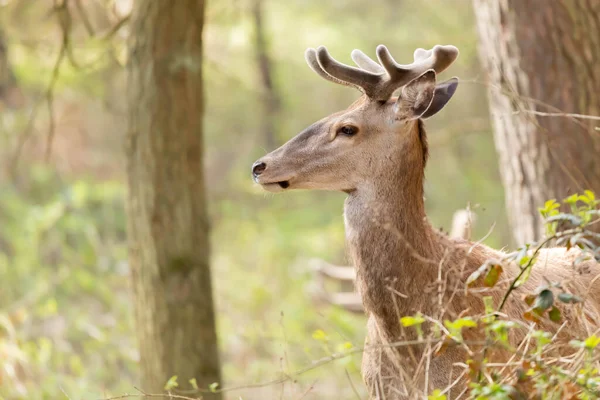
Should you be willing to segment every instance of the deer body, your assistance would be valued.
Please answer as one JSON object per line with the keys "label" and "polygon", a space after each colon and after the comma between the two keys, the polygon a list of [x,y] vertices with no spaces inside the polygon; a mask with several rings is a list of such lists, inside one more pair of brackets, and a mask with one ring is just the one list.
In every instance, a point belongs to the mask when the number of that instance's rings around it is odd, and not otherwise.
{"label": "deer body", "polygon": [[[390,343],[416,339],[413,329],[401,329],[399,318],[420,313],[440,319],[455,319],[467,309],[470,315],[483,314],[484,306],[481,297],[465,294],[463,289],[468,276],[490,259],[501,259],[504,254],[486,246],[459,239],[452,239],[435,230],[426,219],[423,201],[423,148],[416,147],[410,161],[414,169],[393,168],[372,181],[374,186],[351,192],[346,200],[344,212],[348,250],[356,269],[356,284],[369,317],[366,347],[380,349],[363,354],[362,374],[373,398],[398,399],[415,399],[418,393],[426,393],[435,388],[446,388],[457,378],[461,370],[455,363],[464,363],[465,355],[460,348],[449,349],[439,356],[431,357],[426,386],[424,350],[403,348],[380,350]],[[579,334],[586,338],[598,325],[598,307],[600,303],[600,283],[593,283],[593,278],[600,276],[600,266],[591,260],[584,267],[585,273],[576,272],[571,265],[578,254],[576,250],[568,251],[563,248],[543,250],[528,282],[519,292],[529,293],[545,281],[563,282],[574,293],[588,293],[586,313],[595,324],[582,320],[581,316],[571,315],[564,329],[571,336]],[[526,306],[519,302],[511,302],[505,311],[514,320],[522,319]],[[518,274],[519,268],[510,264],[505,266],[504,276],[509,280]],[[501,285],[488,293],[499,303],[507,285]],[[424,127],[419,123],[414,126],[414,136]],[[448,286],[439,294],[438,287],[443,281]],[[512,342],[516,345],[523,336],[514,336]],[[400,160],[391,159],[391,165],[401,165]],[[464,387],[458,387],[450,393],[460,392]],[[586,329],[586,322],[593,330]],[[559,328],[557,323],[551,330]]]}
{"label": "deer body", "polygon": [[[482,295],[467,294],[464,289],[467,277],[489,259],[501,259],[503,254],[488,247],[459,239],[451,239],[432,228],[426,218],[423,196],[424,171],[428,153],[426,135],[422,119],[434,115],[450,100],[456,88],[456,79],[436,85],[436,73],[445,69],[459,55],[455,47],[437,46],[428,51],[417,49],[413,65],[398,65],[384,46],[377,47],[378,64],[357,50],[351,54],[361,69],[345,66],[332,59],[323,47],[306,52],[308,64],[321,76],[331,81],[357,87],[365,94],[346,110],[327,117],[310,126],[284,145],[253,164],[253,178],[267,190],[275,192],[291,189],[320,189],[347,192],[344,214],[348,252],[356,269],[356,284],[368,316],[366,350],[363,356],[362,374],[373,398],[389,400],[414,398],[435,388],[445,388],[464,372],[454,364],[466,361],[461,347],[453,347],[436,356],[428,346],[389,346],[392,342],[416,340],[415,329],[401,327],[399,318],[420,313],[438,320],[453,320],[467,310],[471,316],[484,313]],[[567,335],[598,329],[600,286],[594,278],[600,274],[599,263],[589,262],[578,273],[570,266],[577,252],[551,248],[541,254],[529,280],[520,290],[532,290],[545,280],[566,282],[577,293],[589,293],[584,310],[589,318],[574,314],[563,314],[568,326]],[[526,307],[519,302],[510,302],[503,311],[516,320],[520,318]],[[505,282],[487,293],[499,303],[507,287]],[[502,278],[513,278],[519,273],[519,266],[508,264]],[[402,88],[399,98],[390,98],[396,88]],[[458,385],[450,394],[459,393],[464,387]],[[523,337],[510,337],[515,345]]]}
{"label": "deer body", "polygon": [[[400,327],[399,318],[420,313],[440,319],[454,320],[464,311],[469,310],[469,315],[483,315],[484,307],[481,297],[463,292],[467,277],[489,259],[500,259],[503,254],[488,247],[461,240],[451,239],[439,233],[423,219],[414,218],[417,214],[401,212],[384,218],[380,213],[367,213],[362,205],[353,210],[351,197],[346,204],[346,223],[348,234],[348,244],[357,272],[356,284],[368,315],[366,348],[375,348],[363,354],[362,375],[374,399],[413,399],[436,388],[447,388],[461,373],[460,363],[465,363],[465,353],[459,348],[452,348],[437,356],[431,356],[413,345],[411,349],[400,347],[393,350],[385,348],[391,343],[416,339],[414,331]],[[586,337],[597,331],[600,300],[600,284],[593,279],[600,276],[600,266],[592,260],[586,263],[584,273],[575,271],[571,265],[578,254],[575,250],[568,251],[563,248],[542,250],[538,263],[527,284],[518,290],[514,297],[520,299],[519,293],[529,293],[546,281],[561,282],[573,293],[589,293],[582,315],[564,309],[564,344],[572,337]],[[513,321],[521,319],[527,307],[520,301],[512,301],[504,310]],[[502,285],[489,293],[498,305],[507,285]],[[504,273],[508,282],[519,273],[518,267],[508,265]],[[449,286],[438,297],[437,285],[445,281]],[[516,347],[524,335],[511,336],[512,344]],[[465,389],[463,384],[448,392],[455,395]],[[551,324],[548,330],[556,331],[561,324]],[[351,217],[359,210],[363,210],[359,218]],[[429,372],[424,368],[429,356]],[[441,268],[442,281],[437,274]],[[446,277],[447,272],[454,276]]]}
{"label": "deer body", "polygon": [[[424,135],[422,123],[415,123],[409,134],[415,135],[414,148],[408,152],[409,160],[392,159],[387,160],[391,165],[400,166],[408,161],[411,168],[385,168],[385,174],[372,180],[372,186],[360,188],[349,194],[345,204],[345,221],[348,251],[356,269],[356,284],[369,317],[366,346],[377,348],[396,341],[416,339],[411,332],[402,333],[399,322],[400,317],[414,315],[418,312],[432,316],[440,309],[435,285],[438,280],[438,265],[446,251],[450,251],[450,257],[455,257],[457,243],[435,231],[427,222],[423,202],[423,179],[425,145],[417,138]],[[363,358],[363,376],[374,398],[411,398],[411,385],[419,385],[414,389],[423,391],[424,377],[415,381],[416,365],[409,365],[412,359],[405,349],[383,351],[379,350],[364,353]],[[432,361],[429,384],[433,388],[442,388],[451,383],[450,374],[452,363],[464,360],[462,355],[449,353]],[[464,270],[475,270],[486,260],[472,259],[472,266],[466,266]],[[458,310],[469,308],[461,299],[457,299],[454,304]],[[421,354],[413,355],[414,359],[421,360]],[[404,150],[398,157],[407,157]],[[460,265],[451,261],[448,265]]]}

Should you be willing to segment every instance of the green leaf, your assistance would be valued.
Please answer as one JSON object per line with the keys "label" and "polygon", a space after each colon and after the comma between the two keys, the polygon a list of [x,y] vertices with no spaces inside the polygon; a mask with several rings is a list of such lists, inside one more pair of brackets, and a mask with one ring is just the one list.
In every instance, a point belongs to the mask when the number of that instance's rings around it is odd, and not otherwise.
{"label": "green leaf", "polygon": [[579,297],[570,293],[559,293],[558,298],[561,302],[566,303],[581,303],[583,300]]}
{"label": "green leaf", "polygon": [[471,287],[476,286],[480,278],[483,276],[483,284],[488,287],[493,287],[497,282],[499,277],[503,270],[501,265],[499,261],[495,260],[488,260],[483,264],[469,276],[466,282],[467,287]]}
{"label": "green leaf", "polygon": [[168,391],[179,386],[177,381],[178,377],[177,375],[174,375],[167,381],[164,387],[165,390]]}
{"label": "green leaf", "polygon": [[513,328],[517,326],[515,322],[511,321],[504,321],[500,320],[496,321],[490,325],[490,329],[496,334],[496,339],[504,343],[508,344],[508,331]]}
{"label": "green leaf", "polygon": [[471,287],[475,286],[476,282],[478,281],[481,276],[481,270],[479,269],[477,269],[469,276],[466,282],[467,287]]}
{"label": "green leaf", "polygon": [[319,341],[327,341],[328,339],[327,335],[326,334],[323,330],[319,329],[318,329],[314,331],[312,335],[313,338]]}
{"label": "green leaf", "polygon": [[484,324],[488,324],[492,323],[495,319],[495,310],[494,301],[492,296],[483,296],[483,301],[485,309],[485,316],[481,319]]}
{"label": "green leaf", "polygon": [[218,382],[214,382],[209,385],[209,389],[212,393],[216,393],[218,388],[219,384]]}
{"label": "green leaf", "polygon": [[539,323],[540,321],[539,316],[535,313],[531,311],[526,311],[525,313],[524,311],[523,317],[524,319],[532,322]]}
{"label": "green leaf", "polygon": [[425,320],[423,317],[417,314],[416,316],[412,316],[402,317],[400,320],[401,324],[405,327],[409,327],[422,324]]}
{"label": "green leaf", "polygon": [[548,332],[540,330],[537,330],[532,333],[532,337],[537,341],[539,345],[543,346],[547,344],[551,343],[551,341],[552,335]]}
{"label": "green leaf", "polygon": [[442,393],[440,389],[436,389],[426,398],[429,400],[447,400],[447,396],[443,394]]}
{"label": "green leaf", "polygon": [[589,349],[595,349],[600,343],[600,337],[595,336],[597,335],[593,335],[589,337],[583,342],[584,347],[588,348]]}
{"label": "green leaf", "polygon": [[570,204],[574,204],[578,201],[579,197],[580,196],[576,193],[570,196],[569,196],[562,201],[565,203]]}
{"label": "green leaf", "polygon": [[190,385],[194,388],[193,389],[197,390],[199,389],[196,378],[193,378],[189,380]]}
{"label": "green leaf", "polygon": [[463,329],[464,328],[477,327],[477,323],[472,319],[470,317],[466,317],[453,321],[454,322],[447,321],[449,320],[444,321],[444,324],[448,329],[453,330],[459,331]]}
{"label": "green leaf", "polygon": [[524,265],[524,263],[522,263],[522,259],[527,256],[527,252],[529,249],[529,245],[527,244],[519,249],[515,257],[515,261],[520,265]]}
{"label": "green leaf", "polygon": [[549,312],[549,319],[554,322],[560,322],[561,318],[561,313],[559,309],[557,307],[553,306],[551,310]]}
{"label": "green leaf", "polygon": [[498,282],[499,278],[503,271],[503,269],[501,265],[497,264],[492,264],[489,270],[484,279],[484,285],[488,287],[493,287]]}
{"label": "green leaf", "polygon": [[484,304],[485,308],[485,313],[488,314],[492,314],[494,311],[495,310],[493,297],[491,296],[484,296],[483,299]]}
{"label": "green leaf", "polygon": [[555,199],[551,199],[547,201],[546,200],[544,208],[550,210],[555,209],[560,207],[560,205]]}
{"label": "green leaf", "polygon": [[536,296],[531,294],[527,295],[524,298],[525,303],[529,306],[532,306],[536,298]]}
{"label": "green leaf", "polygon": [[584,190],[584,195],[583,195],[579,198],[584,202],[589,205],[593,205],[595,202],[595,193],[589,190]]}
{"label": "green leaf", "polygon": [[541,311],[545,311],[553,306],[554,298],[552,291],[548,289],[543,289],[538,295],[534,303],[533,308]]}
{"label": "green leaf", "polygon": [[539,208],[539,212],[541,213],[543,217],[547,217],[552,214],[552,211],[558,209],[560,206],[559,202],[558,204],[555,199],[551,199],[547,201],[546,201],[543,208]]}

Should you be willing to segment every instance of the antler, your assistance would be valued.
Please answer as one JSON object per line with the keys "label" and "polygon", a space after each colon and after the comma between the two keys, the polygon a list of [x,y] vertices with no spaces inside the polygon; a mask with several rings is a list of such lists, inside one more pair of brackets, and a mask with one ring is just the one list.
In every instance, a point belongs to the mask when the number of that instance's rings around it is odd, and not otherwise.
{"label": "antler", "polygon": [[306,50],[305,57],[309,66],[322,77],[336,83],[355,87],[374,100],[388,100],[395,90],[403,86],[428,70],[432,69],[437,73],[442,72],[455,61],[458,56],[458,49],[450,45],[436,45],[431,50],[417,49],[414,53],[414,62],[407,65],[398,64],[384,45],[379,45],[376,50],[379,64],[359,50],[354,50],[350,55],[359,68],[343,64],[337,61],[332,57],[323,45],[316,49],[310,48]]}

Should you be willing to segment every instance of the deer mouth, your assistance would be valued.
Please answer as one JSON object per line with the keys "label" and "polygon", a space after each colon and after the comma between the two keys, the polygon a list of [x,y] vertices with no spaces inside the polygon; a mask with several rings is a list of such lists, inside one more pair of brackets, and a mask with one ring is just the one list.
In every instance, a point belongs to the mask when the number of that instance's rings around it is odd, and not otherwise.
{"label": "deer mouth", "polygon": [[290,187],[290,183],[288,179],[283,181],[279,181],[266,183],[260,183],[260,184],[264,190],[271,192],[280,192]]}

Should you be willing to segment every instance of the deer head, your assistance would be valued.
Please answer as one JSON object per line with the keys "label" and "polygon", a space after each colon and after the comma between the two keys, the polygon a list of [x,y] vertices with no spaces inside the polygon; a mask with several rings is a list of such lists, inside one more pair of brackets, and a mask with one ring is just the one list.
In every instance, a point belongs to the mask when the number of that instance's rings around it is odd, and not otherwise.
{"label": "deer head", "polygon": [[[431,117],[443,108],[455,92],[458,82],[456,78],[436,85],[436,74],[446,69],[458,56],[458,50],[453,46],[435,46],[432,50],[417,49],[414,54],[414,63],[406,65],[397,64],[385,46],[379,45],[376,51],[379,64],[360,51],[355,49],[351,55],[358,68],[342,64],[331,57],[325,47],[307,50],[305,56],[307,63],[320,76],[332,82],[357,88],[364,94],[347,109],[333,114],[311,125],[281,147],[258,160],[252,167],[253,179],[266,190],[274,192],[290,189],[319,189],[351,192],[375,180],[392,167],[402,174],[402,169],[424,169],[427,152],[426,142],[423,131],[418,128],[420,119]],[[397,98],[391,98],[396,89],[401,89]]]}

